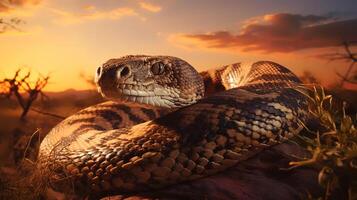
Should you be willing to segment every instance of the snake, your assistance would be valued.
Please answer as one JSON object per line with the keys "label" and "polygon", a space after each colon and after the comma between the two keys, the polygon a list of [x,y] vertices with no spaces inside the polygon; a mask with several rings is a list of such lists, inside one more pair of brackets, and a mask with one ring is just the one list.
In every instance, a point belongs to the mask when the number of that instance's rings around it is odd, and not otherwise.
{"label": "snake", "polygon": [[286,141],[298,134],[303,128],[303,124],[308,118],[307,108],[308,104],[306,96],[298,89],[302,84],[295,74],[285,67],[270,61],[248,62],[236,63],[199,73],[187,62],[177,57],[165,56],[132,55],[109,60],[96,70],[95,80],[99,92],[110,101],[88,107],[67,118],[52,129],[45,137],[40,146],[37,166],[52,188],[81,195],[119,193],[153,190],[186,181],[190,181],[219,173],[256,154],[261,150]]}

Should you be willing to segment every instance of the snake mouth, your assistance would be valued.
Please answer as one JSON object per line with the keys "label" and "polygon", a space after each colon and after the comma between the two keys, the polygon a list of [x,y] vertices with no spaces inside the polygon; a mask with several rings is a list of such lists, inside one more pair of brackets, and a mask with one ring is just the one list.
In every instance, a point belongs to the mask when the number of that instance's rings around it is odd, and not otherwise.
{"label": "snake mouth", "polygon": [[149,84],[145,85],[141,84],[125,84],[121,83],[117,85],[115,90],[112,88],[98,87],[98,91],[106,98],[116,101],[124,101],[151,105],[156,106],[169,107],[173,106],[174,102],[170,101],[173,97],[173,93],[168,91],[173,91],[172,89],[161,87],[163,86],[153,84]]}
{"label": "snake mouth", "polygon": [[145,97],[164,96],[170,96],[170,94],[168,91],[168,89],[163,87],[159,85],[151,84],[146,85],[142,84],[118,84],[117,87],[117,91],[120,95],[127,96]]}
{"label": "snake mouth", "polygon": [[173,103],[169,101],[172,97],[171,93],[168,92],[168,89],[161,86],[152,84],[146,85],[123,84],[119,84],[117,88],[118,93],[120,94],[120,98],[127,101],[145,104],[149,104],[155,106],[167,107],[171,107]]}
{"label": "snake mouth", "polygon": [[161,98],[157,96],[140,96],[128,95],[124,95],[120,97],[120,99],[129,102],[138,103],[142,104],[146,104],[154,106],[165,107],[171,107],[173,104],[171,102]]}

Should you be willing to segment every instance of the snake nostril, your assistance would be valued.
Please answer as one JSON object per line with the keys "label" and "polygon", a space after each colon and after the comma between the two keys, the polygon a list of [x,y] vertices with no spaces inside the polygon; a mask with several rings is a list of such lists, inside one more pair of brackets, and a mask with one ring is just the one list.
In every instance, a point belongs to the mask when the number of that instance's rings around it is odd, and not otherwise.
{"label": "snake nostril", "polygon": [[120,72],[120,78],[124,78],[128,76],[130,72],[130,71],[129,67],[125,66],[124,66]]}

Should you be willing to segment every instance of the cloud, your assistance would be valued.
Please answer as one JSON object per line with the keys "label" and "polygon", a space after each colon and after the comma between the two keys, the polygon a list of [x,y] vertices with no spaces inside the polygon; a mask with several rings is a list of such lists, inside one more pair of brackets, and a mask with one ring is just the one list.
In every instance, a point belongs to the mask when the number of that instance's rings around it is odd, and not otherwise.
{"label": "cloud", "polygon": [[39,4],[42,0],[3,0],[1,1],[8,2],[10,4],[19,6],[23,5],[27,5],[32,4],[30,5],[35,5]]}
{"label": "cloud", "polygon": [[5,12],[9,11],[9,7],[7,6],[2,2],[0,2],[0,12]]}
{"label": "cloud", "polygon": [[83,7],[85,10],[94,10],[97,8],[93,5],[87,5]]}
{"label": "cloud", "polygon": [[302,15],[283,13],[278,13],[250,19],[244,22],[242,28],[237,34],[227,31],[217,31],[212,33],[198,34],[180,34],[172,35],[170,40],[185,46],[214,49],[236,50],[247,51],[278,52],[290,52],[313,48],[321,48],[341,45],[344,40],[357,40],[357,19],[344,20],[340,21],[331,16]]}
{"label": "cloud", "polygon": [[147,10],[148,11],[156,13],[161,11],[162,7],[161,7],[157,5],[152,4],[147,2],[139,2],[139,6],[143,9]]}
{"label": "cloud", "polygon": [[62,10],[56,9],[50,9],[52,13],[53,13],[59,17],[55,20],[55,21],[62,24],[72,24],[86,22],[86,21],[103,20],[103,19],[116,20],[123,18],[121,17],[130,16],[139,16],[138,14],[134,9],[126,7],[121,7],[115,8],[111,10],[98,10],[93,6],[86,6],[83,11],[79,12],[70,12]]}
{"label": "cloud", "polygon": [[30,5],[38,5],[43,0],[0,0],[0,12],[7,12],[11,10],[16,9],[16,8],[25,6]]}

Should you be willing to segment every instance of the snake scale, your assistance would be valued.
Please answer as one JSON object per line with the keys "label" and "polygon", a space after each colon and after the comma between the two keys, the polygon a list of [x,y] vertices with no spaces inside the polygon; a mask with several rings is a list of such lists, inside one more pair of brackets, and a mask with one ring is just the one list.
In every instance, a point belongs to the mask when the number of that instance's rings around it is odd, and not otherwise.
{"label": "snake scale", "polygon": [[106,194],[110,192],[132,192],[153,189],[214,174],[224,170],[253,155],[265,148],[283,142],[297,134],[303,128],[300,123],[307,120],[307,101],[304,95],[295,89],[302,84],[293,73],[281,65],[267,61],[251,63],[237,63],[199,74],[190,64],[176,57],[135,55],[110,60],[98,68],[96,78],[98,89],[104,97],[114,100],[95,105],[80,111],[61,122],[45,137],[40,147],[38,168],[47,172],[41,174],[50,180],[51,186],[61,191],[72,192],[82,195],[93,194]]}

